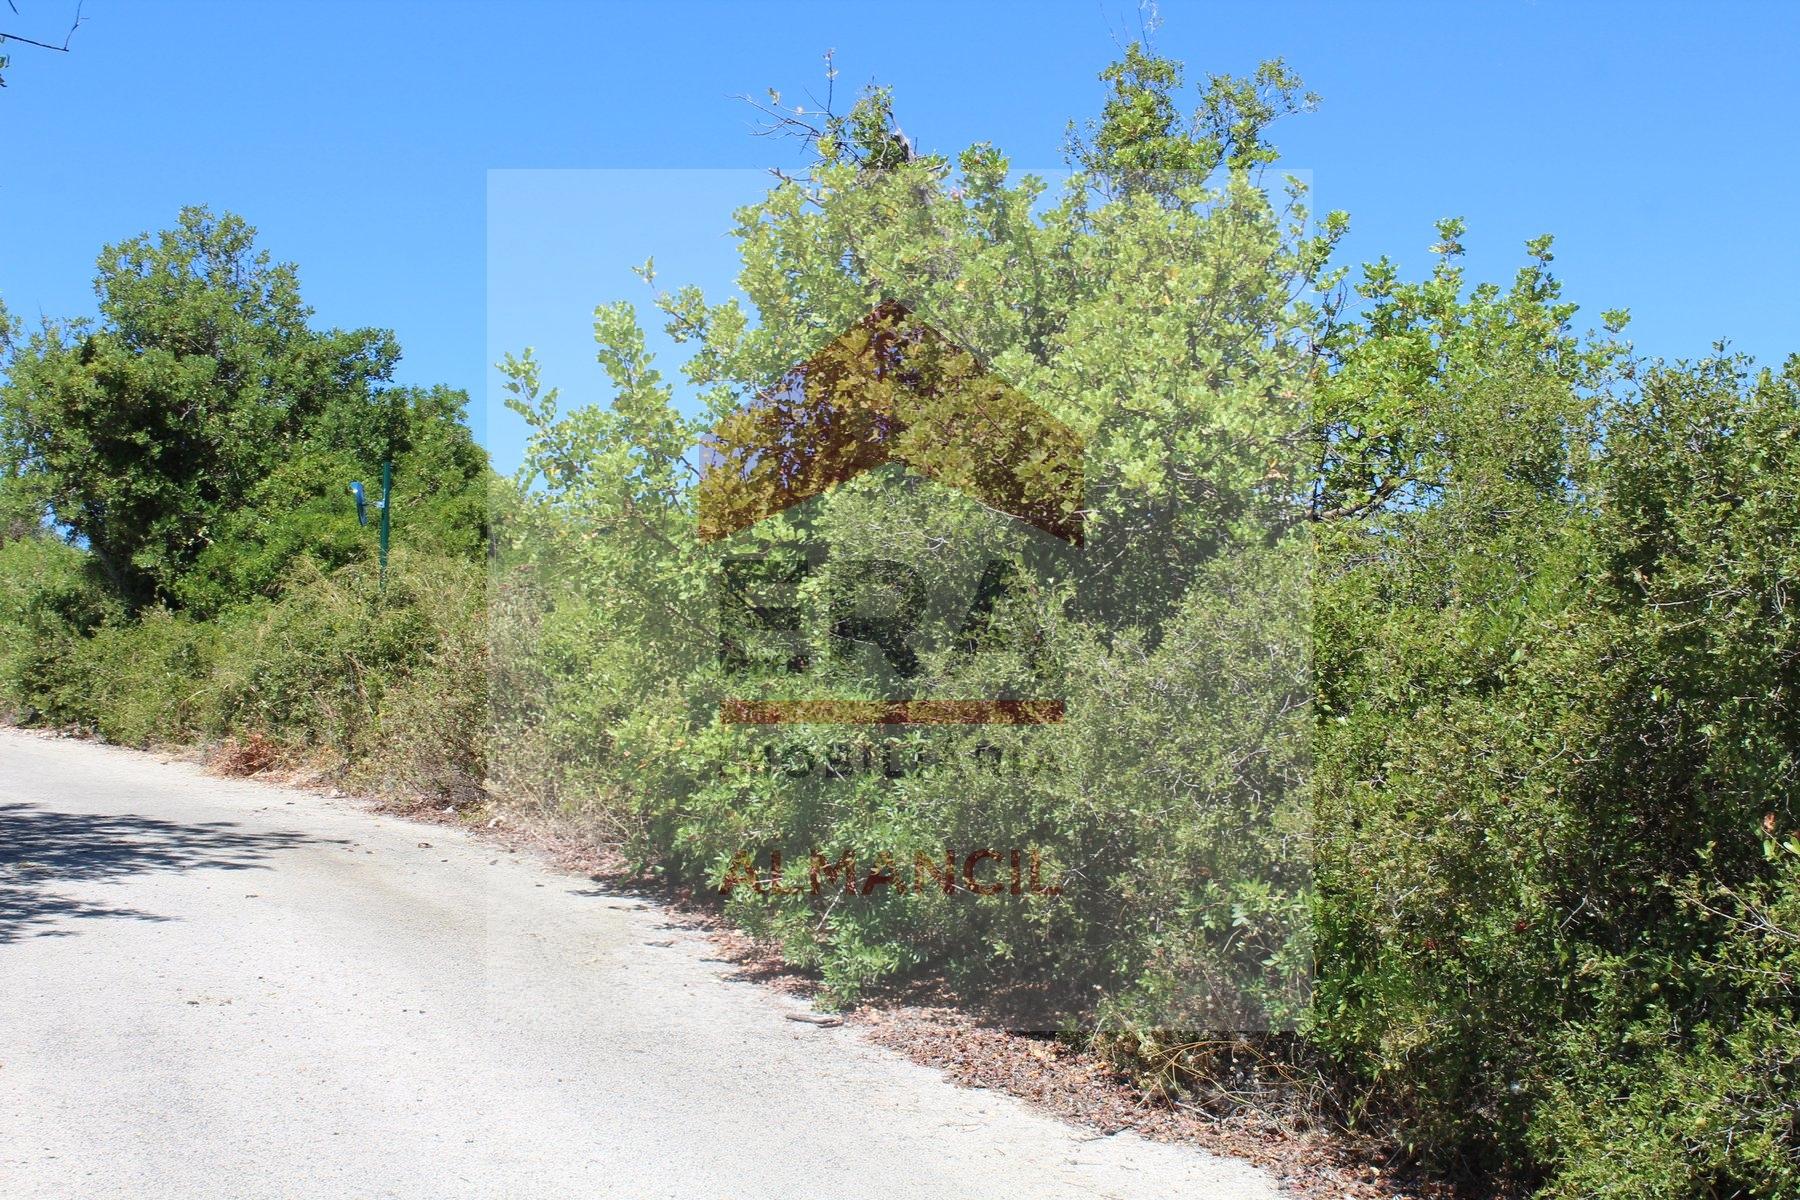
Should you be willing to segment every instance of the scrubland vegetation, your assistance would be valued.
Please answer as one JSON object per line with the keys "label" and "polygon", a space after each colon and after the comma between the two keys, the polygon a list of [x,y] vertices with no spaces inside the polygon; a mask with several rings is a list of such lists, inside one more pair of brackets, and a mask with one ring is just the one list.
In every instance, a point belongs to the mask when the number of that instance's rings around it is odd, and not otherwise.
{"label": "scrubland vegetation", "polygon": [[[1719,351],[1695,362],[1647,360],[1623,340],[1624,310],[1586,320],[1561,298],[1548,237],[1499,285],[1464,279],[1461,223],[1441,222],[1431,273],[1410,281],[1384,260],[1347,274],[1334,254],[1347,217],[1313,215],[1272,166],[1271,123],[1313,103],[1279,64],[1185,91],[1178,65],[1136,48],[1109,71],[1103,113],[1071,135],[1068,185],[1016,178],[996,147],[923,157],[897,136],[885,92],[807,132],[811,168],[736,215],[746,305],[684,288],[656,294],[666,328],[688,353],[679,382],[658,372],[630,304],[601,305],[594,326],[610,394],[571,407],[520,357],[506,368],[531,437],[520,473],[494,479],[463,421],[461,392],[393,387],[390,335],[313,329],[292,270],[260,255],[241,220],[191,209],[174,230],[102,254],[99,318],[13,333],[0,403],[0,700],[15,721],[80,726],[129,745],[231,739],[330,764],[359,786],[531,810],[579,823],[666,879],[715,886],[744,847],[813,846],[938,855],[949,845],[1033,845],[1072,885],[1058,901],[890,890],[862,899],[737,888],[729,908],[848,1000],[929,975],[990,999],[999,979],[1083,998],[1079,1025],[1168,1086],[1198,1088],[1248,1046],[1321,1083],[1319,1115],[1379,1133],[1431,1168],[1568,1197],[1786,1197],[1800,1192],[1800,817],[1794,801],[1800,672],[1800,358],[1774,370]],[[1060,688],[1070,715],[1058,727],[758,730],[721,721],[717,551],[696,530],[707,431],[881,301],[899,296],[1084,439],[1086,554],[1108,565],[1066,585],[1013,590],[988,611],[982,639],[925,659],[917,678],[939,690]],[[943,547],[1004,539],[1004,519],[927,490],[903,513],[852,484],[749,535],[764,554],[820,537],[943,575],[964,569]],[[395,461],[397,545],[384,588],[345,488]],[[935,764],[897,777],[798,770],[848,738]],[[1256,1015],[1286,1033],[1193,1040],[1219,1013]],[[859,585],[849,567],[811,581],[821,596]],[[827,682],[846,696],[874,686],[838,666]]]}

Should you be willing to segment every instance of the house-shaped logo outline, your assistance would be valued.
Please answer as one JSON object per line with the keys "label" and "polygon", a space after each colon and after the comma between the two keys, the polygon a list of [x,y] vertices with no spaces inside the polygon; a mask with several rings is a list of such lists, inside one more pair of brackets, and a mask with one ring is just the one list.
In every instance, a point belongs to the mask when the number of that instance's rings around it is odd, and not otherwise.
{"label": "house-shaped logo outline", "polygon": [[812,355],[787,370],[777,383],[718,423],[708,440],[699,496],[700,536],[704,542],[726,538],[869,471],[895,463],[1077,547],[1083,543],[1084,439],[979,361],[975,355],[921,319],[899,301],[885,301]]}
{"label": "house-shaped logo outline", "polygon": [[[885,301],[807,359],[787,370],[778,383],[722,420],[709,441],[698,502],[701,541],[724,540],[853,478],[890,464],[902,465],[1065,543],[1083,545],[1084,440],[1072,429],[1046,412],[963,348],[896,301]],[[724,699],[721,715],[733,724],[1054,724],[1064,719],[1063,701],[1050,699],[866,701],[834,699],[774,701]]]}

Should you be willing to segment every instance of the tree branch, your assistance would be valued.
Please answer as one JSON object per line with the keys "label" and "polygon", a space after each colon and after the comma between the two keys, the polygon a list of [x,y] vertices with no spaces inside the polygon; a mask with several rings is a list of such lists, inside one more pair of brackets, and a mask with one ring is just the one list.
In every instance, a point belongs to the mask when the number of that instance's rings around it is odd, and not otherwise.
{"label": "tree branch", "polygon": [[[70,53],[70,42],[75,32],[83,22],[82,4],[78,2],[74,19],[66,34],[62,44],[58,45],[45,42],[13,33],[0,32],[0,43],[14,41],[55,52]],[[19,12],[13,0],[8,0],[9,6],[15,15]]]}

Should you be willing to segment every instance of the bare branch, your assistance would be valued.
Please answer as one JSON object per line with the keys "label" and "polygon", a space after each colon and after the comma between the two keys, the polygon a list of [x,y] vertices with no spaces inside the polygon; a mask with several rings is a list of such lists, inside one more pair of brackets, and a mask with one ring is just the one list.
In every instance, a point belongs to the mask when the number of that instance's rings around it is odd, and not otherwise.
{"label": "bare branch", "polygon": [[795,137],[812,148],[824,139],[830,126],[839,117],[834,108],[836,79],[835,50],[828,50],[824,55],[827,95],[822,104],[809,88],[805,96],[812,106],[796,105],[790,109],[782,106],[780,92],[769,88],[767,104],[746,93],[733,98],[751,106],[768,119],[753,126],[752,131],[755,136]]}
{"label": "bare branch", "polygon": [[[69,28],[61,45],[52,44],[13,33],[0,32],[0,43],[14,41],[55,52],[68,53],[73,35],[83,22],[82,3],[78,3],[73,21]],[[9,6],[16,16],[19,11],[14,0],[8,0]]]}

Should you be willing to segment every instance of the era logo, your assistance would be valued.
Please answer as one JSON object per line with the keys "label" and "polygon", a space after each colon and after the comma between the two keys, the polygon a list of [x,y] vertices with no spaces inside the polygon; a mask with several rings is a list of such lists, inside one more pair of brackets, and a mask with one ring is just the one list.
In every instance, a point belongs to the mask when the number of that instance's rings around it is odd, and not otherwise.
{"label": "era logo", "polygon": [[[773,516],[880,467],[896,466],[971,498],[987,512],[1064,548],[1082,546],[1083,441],[901,304],[884,303],[808,359],[787,371],[776,386],[721,421],[708,442],[708,465],[699,488],[699,531],[705,542],[733,538]],[[921,696],[926,655],[976,654],[1008,632],[1025,644],[1014,648],[1029,660],[1035,635],[1020,628],[1018,600],[1030,582],[1017,557],[959,556],[979,570],[939,571],[882,554],[820,553],[790,541],[756,555],[735,554],[722,560],[719,578],[720,663],[727,680],[817,678],[822,695],[777,700],[727,697],[723,717],[735,723],[1036,724],[1062,720],[1062,701],[1037,695]],[[831,682],[853,678],[888,699],[831,696]]]}

